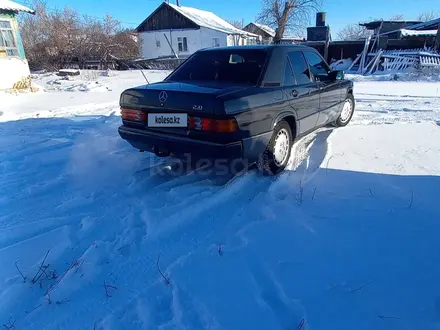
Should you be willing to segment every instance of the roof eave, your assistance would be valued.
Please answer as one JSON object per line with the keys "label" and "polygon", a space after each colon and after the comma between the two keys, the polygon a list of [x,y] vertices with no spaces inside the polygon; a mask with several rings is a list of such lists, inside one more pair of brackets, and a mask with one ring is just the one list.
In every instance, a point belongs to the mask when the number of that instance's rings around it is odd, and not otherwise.
{"label": "roof eave", "polygon": [[29,8],[18,10],[19,9],[4,8],[0,8],[0,11],[12,12],[16,14],[20,14],[18,13],[22,12],[28,13],[34,15],[37,13],[35,11]]}
{"label": "roof eave", "polygon": [[221,32],[227,34],[232,35],[236,35],[252,37],[258,37],[258,35],[245,31],[238,29],[235,31],[231,30],[227,30],[219,28],[203,26],[194,21],[192,18],[179,11],[168,3],[164,2],[152,12],[134,31],[139,33],[139,30],[149,18],[153,16],[158,10],[164,6],[167,6],[179,14],[190,20],[190,21],[201,28],[202,27]]}
{"label": "roof eave", "polygon": [[18,12],[25,12],[30,14],[35,15],[36,13],[34,10],[30,9],[26,10],[22,10]]}

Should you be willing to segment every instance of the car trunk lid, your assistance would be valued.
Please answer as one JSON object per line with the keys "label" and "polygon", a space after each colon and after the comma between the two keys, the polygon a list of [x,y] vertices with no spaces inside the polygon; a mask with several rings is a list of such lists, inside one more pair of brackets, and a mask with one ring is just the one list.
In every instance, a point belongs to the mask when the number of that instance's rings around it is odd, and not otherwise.
{"label": "car trunk lid", "polygon": [[[223,113],[223,103],[216,98],[222,95],[243,89],[243,86],[224,86],[217,84],[204,83],[203,85],[194,83],[172,82],[161,82],[127,90],[122,93],[120,103],[121,107],[141,110],[151,116],[155,114],[165,114],[174,115],[181,114],[189,116],[201,117],[206,116],[211,118]],[[188,135],[188,127],[153,127],[147,122],[143,129],[180,135]]]}

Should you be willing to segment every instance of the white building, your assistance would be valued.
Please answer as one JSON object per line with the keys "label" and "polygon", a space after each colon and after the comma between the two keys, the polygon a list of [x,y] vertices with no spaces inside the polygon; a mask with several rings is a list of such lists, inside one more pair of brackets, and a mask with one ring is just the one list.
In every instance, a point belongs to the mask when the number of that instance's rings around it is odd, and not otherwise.
{"label": "white building", "polygon": [[176,57],[183,58],[187,57],[196,51],[203,48],[226,46],[254,44],[259,40],[259,36],[255,34],[245,31],[236,28],[211,12],[201,10],[194,8],[179,6],[164,2],[147,18],[138,26],[136,30],[139,34],[139,39],[141,43],[141,54],[144,59],[149,59],[167,57]]}
{"label": "white building", "polygon": [[0,0],[0,90],[16,88],[21,88],[28,87],[30,73],[19,31],[18,25],[17,14],[20,12],[35,13],[33,10],[9,0]]}

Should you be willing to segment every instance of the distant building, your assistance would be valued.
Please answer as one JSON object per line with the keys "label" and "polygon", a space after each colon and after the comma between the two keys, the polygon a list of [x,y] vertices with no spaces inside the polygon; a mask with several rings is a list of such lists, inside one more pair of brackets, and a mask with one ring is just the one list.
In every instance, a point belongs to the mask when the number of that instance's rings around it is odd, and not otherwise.
{"label": "distant building", "polygon": [[364,23],[358,24],[364,27],[368,30],[372,30],[374,35],[387,33],[390,39],[398,39],[399,34],[398,32],[399,30],[412,25],[421,23],[421,21],[415,21],[393,20],[376,20]]}
{"label": "distant building", "polygon": [[288,35],[284,34],[280,41],[281,44],[293,44],[300,43],[305,41],[305,38],[299,36],[293,35]]}
{"label": "distant building", "polygon": [[438,29],[440,22],[440,17],[426,22],[416,21],[375,21],[359,24],[372,32],[373,38],[378,37],[378,48],[387,50],[398,49],[410,49],[428,47],[434,47],[437,39],[440,44],[440,37],[438,34]]}
{"label": "distant building", "polygon": [[[252,22],[243,28],[243,30],[256,34],[260,36],[261,44],[271,44],[275,36],[275,30],[266,25],[258,23]],[[304,41],[304,38],[296,36],[290,35],[283,35],[282,40],[281,38],[280,43],[285,44],[290,44]]]}
{"label": "distant building", "polygon": [[258,35],[261,36],[261,43],[264,44],[271,44],[273,41],[274,36],[275,38],[275,30],[266,25],[253,22],[251,22],[242,29],[245,31],[250,32]]}
{"label": "distant building", "polygon": [[26,87],[26,81],[29,81],[30,73],[19,31],[17,18],[16,17],[19,12],[35,13],[33,10],[9,0],[0,0],[0,90],[23,87]]}
{"label": "distant building", "polygon": [[228,23],[211,12],[189,7],[178,6],[164,2],[135,29],[139,35],[139,40],[141,44],[141,54],[144,59],[175,57],[183,58],[187,57],[196,51],[203,48],[240,45],[255,44],[259,40],[259,36],[250,32],[241,30]]}

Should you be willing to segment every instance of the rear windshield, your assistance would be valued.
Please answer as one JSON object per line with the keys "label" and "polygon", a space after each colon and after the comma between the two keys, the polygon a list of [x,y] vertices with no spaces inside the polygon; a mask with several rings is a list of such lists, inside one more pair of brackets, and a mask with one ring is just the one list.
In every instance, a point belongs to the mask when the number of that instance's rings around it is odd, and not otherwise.
{"label": "rear windshield", "polygon": [[265,50],[219,50],[217,51],[203,51],[195,54],[173,73],[169,76],[167,80],[176,81],[202,81],[219,82],[252,85],[256,85],[262,72],[266,60],[267,54]]}

